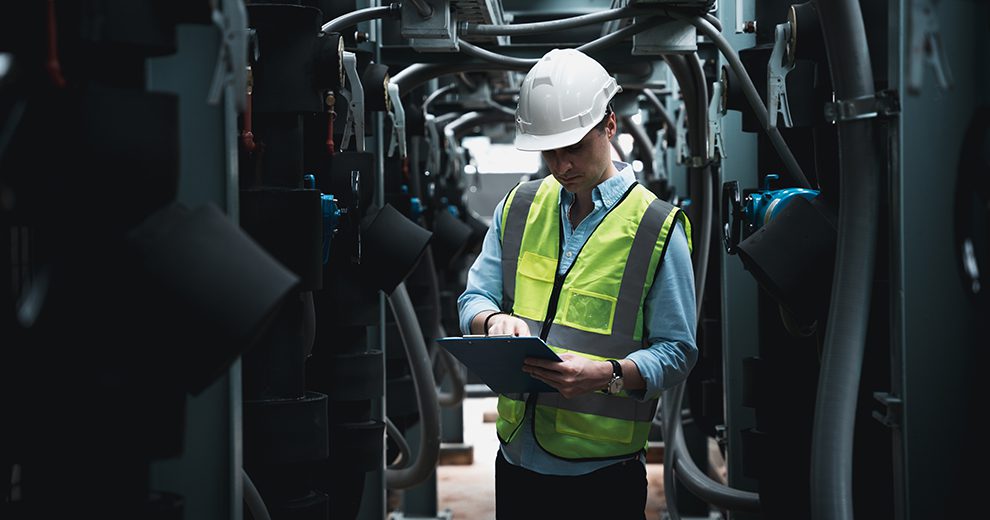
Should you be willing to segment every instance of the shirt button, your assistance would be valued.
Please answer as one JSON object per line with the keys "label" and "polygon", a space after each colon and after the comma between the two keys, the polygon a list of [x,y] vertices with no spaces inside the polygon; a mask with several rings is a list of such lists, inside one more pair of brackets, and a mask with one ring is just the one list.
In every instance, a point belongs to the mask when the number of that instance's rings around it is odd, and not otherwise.
{"label": "shirt button", "polygon": [[570,251],[566,252],[566,256],[569,258],[573,256],[572,252],[568,252]]}

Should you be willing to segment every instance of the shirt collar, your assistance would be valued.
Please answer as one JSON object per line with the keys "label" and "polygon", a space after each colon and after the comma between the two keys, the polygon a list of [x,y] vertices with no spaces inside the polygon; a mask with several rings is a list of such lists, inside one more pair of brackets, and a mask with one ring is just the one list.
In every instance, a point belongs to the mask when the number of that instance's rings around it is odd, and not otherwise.
{"label": "shirt collar", "polygon": [[[616,204],[623,196],[631,185],[636,182],[635,174],[630,164],[619,161],[613,161],[613,164],[618,171],[618,174],[606,180],[595,187],[592,192],[592,201],[602,201],[605,208],[610,208]],[[566,205],[572,203],[574,195],[561,188],[561,202]]]}

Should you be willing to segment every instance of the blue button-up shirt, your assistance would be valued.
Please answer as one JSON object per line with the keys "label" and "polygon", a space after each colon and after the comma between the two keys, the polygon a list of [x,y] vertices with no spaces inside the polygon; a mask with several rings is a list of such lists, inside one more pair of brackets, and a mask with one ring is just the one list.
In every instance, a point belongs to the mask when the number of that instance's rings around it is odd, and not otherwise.
{"label": "blue button-up shirt", "polygon": [[[695,336],[696,317],[693,270],[689,248],[683,227],[679,223],[671,233],[667,250],[657,277],[646,298],[644,318],[646,323],[649,347],[630,353],[627,358],[635,363],[646,384],[646,390],[627,391],[634,399],[649,400],[658,397],[662,391],[684,380],[697,359]],[[495,208],[492,224],[487,233],[480,253],[469,271],[465,290],[458,300],[461,333],[469,334],[471,320],[480,312],[498,310],[502,296],[501,243],[502,211],[505,203],[504,198]],[[626,163],[614,162],[619,173],[596,186],[591,193],[595,209],[573,230],[567,217],[575,196],[561,188],[560,212],[564,238],[558,272],[562,274],[568,270],[586,241],[611,208],[617,204],[632,183],[636,182],[632,168]],[[528,406],[522,428],[510,444],[502,446],[501,450],[507,461],[539,473],[561,475],[576,475],[585,474],[609,465],[616,461],[590,461],[574,462],[552,456],[538,446],[532,433],[533,409]]]}

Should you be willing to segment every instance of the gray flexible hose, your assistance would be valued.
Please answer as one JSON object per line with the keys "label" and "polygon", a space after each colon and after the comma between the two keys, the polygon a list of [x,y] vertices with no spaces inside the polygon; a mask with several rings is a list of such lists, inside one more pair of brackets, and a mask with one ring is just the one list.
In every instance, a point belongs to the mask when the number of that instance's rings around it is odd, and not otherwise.
{"label": "gray flexible hose", "polygon": [[467,36],[474,35],[529,35],[568,29],[634,16],[638,13],[644,12],[643,8],[635,6],[628,6],[620,8],[613,9],[560,19],[538,22],[501,25],[497,25],[466,23],[461,25],[460,34]]}
{"label": "gray flexible hose", "polygon": [[244,493],[244,501],[253,520],[271,520],[269,512],[258,490],[243,467],[241,469]]}
{"label": "gray flexible hose", "polygon": [[420,16],[424,18],[428,18],[432,15],[434,11],[432,5],[425,0],[407,0],[412,3],[418,12]]}
{"label": "gray flexible hose", "polygon": [[[686,455],[688,451],[680,421],[673,421],[672,443],[676,454],[675,465],[676,477],[688,490],[697,496],[705,498],[716,492],[720,497],[718,506],[732,511],[747,512],[760,512],[759,494],[735,489],[714,481],[696,465],[691,457]],[[683,399],[684,383],[675,386],[676,394],[673,406],[679,410]]]}
{"label": "gray flexible hose", "polygon": [[422,111],[424,116],[429,113],[428,109],[430,104],[437,98],[456,88],[456,85],[452,84],[449,84],[434,91],[429,94],[425,99],[422,106]]}
{"label": "gray flexible hose", "polygon": [[769,127],[769,116],[756,88],[736,52],[729,43],[713,25],[705,19],[675,12],[669,12],[672,17],[690,22],[701,32],[712,40],[729,62],[730,66],[742,83],[742,89],[761,126],[766,132],[771,142],[787,169],[799,186],[806,188],[811,188],[810,184],[777,128]]}
{"label": "gray flexible hose", "polygon": [[399,450],[399,458],[391,465],[387,467],[390,469],[400,469],[408,466],[411,459],[411,452],[408,443],[403,435],[390,419],[386,415],[385,419],[387,436],[394,442]]}
{"label": "gray flexible hose", "polygon": [[[836,256],[822,363],[819,376],[812,435],[811,486],[811,511],[813,519],[844,520],[853,519],[853,459],[856,410],[871,303],[872,280],[875,267],[880,193],[879,187],[880,157],[875,145],[872,119],[838,122],[840,173],[840,189]],[[833,89],[837,100],[850,100],[876,95],[868,44],[860,4],[855,0],[815,1],[825,41]]]}
{"label": "gray flexible hose", "polygon": [[[662,402],[666,403],[662,410],[664,427],[665,453],[665,484],[671,490],[675,489],[675,479],[682,482],[692,493],[711,504],[731,510],[750,511],[760,511],[759,494],[729,488],[710,478],[695,465],[683,440],[681,425],[681,410],[685,381],[664,392]],[[685,96],[691,153],[703,146],[702,156],[707,157],[707,87],[699,58],[694,54],[689,56],[673,55],[664,56],[677,80]],[[701,231],[694,261],[696,297],[696,319],[700,321],[701,307],[707,275],[714,207],[714,181],[712,167],[708,165],[702,168],[692,168],[691,172],[702,177],[702,200]],[[677,520],[676,503],[668,502],[668,515]],[[665,486],[665,496],[669,499],[671,492]],[[668,470],[672,474],[668,485],[667,480]],[[679,434],[682,442],[677,442]]]}
{"label": "gray flexible hose", "polygon": [[[627,38],[651,28],[661,22],[662,18],[652,17],[645,20],[636,22],[622,29],[577,47],[581,52],[593,52],[614,45]],[[474,45],[459,38],[458,44],[464,53],[490,62],[513,68],[528,69],[537,63],[539,59],[525,59],[499,54]]]}
{"label": "gray flexible hose", "polygon": [[325,33],[340,32],[340,30],[350,27],[362,22],[382,18],[399,13],[399,3],[393,3],[387,6],[375,7],[371,7],[351,12],[333,19],[329,21],[322,26],[321,31]]}
{"label": "gray flexible hose", "polygon": [[514,57],[495,53],[474,45],[459,38],[458,43],[461,52],[478,58],[484,60],[510,67],[522,69],[528,69],[537,63],[538,59],[527,59]]}
{"label": "gray flexible hose", "polygon": [[386,469],[386,488],[391,489],[405,489],[416,485],[424,481],[435,471],[438,460],[441,437],[440,426],[440,412],[430,359],[412,303],[404,283],[402,281],[388,298],[409,362],[420,414],[421,432],[417,459],[407,467],[400,469]]}
{"label": "gray flexible hose", "polygon": [[585,53],[599,50],[614,45],[627,38],[656,26],[664,19],[660,17],[654,16],[636,22],[612,33],[601,37],[577,47],[577,49]]}
{"label": "gray flexible hose", "polygon": [[463,72],[482,71],[489,72],[495,70],[528,70],[529,66],[521,67],[509,66],[495,62],[472,63],[417,63],[404,68],[391,78],[391,83],[399,85],[400,96],[404,97],[411,91],[432,79],[443,75]]}

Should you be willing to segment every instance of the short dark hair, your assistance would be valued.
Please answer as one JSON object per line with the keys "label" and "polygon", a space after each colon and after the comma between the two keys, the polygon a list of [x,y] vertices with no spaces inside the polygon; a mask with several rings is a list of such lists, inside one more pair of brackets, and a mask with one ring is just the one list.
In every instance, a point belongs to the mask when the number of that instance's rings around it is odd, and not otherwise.
{"label": "short dark hair", "polygon": [[606,108],[606,111],[601,121],[596,124],[594,128],[604,133],[610,114],[611,116],[613,112],[613,108],[611,103],[609,103]]}

